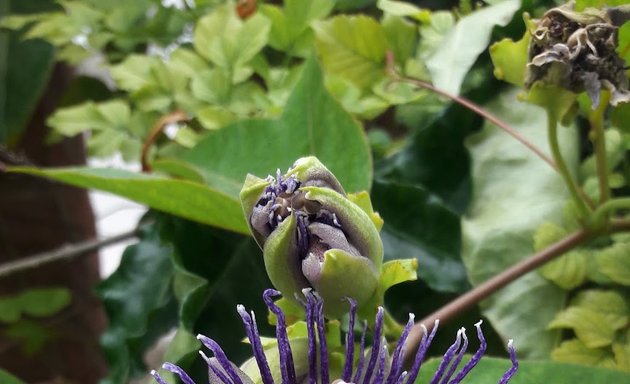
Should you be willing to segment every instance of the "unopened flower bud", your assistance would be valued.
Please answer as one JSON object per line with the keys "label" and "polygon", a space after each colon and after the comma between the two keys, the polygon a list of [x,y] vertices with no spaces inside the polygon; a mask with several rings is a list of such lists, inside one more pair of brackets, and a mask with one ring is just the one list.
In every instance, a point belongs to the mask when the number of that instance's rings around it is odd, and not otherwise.
{"label": "unopened flower bud", "polygon": [[383,245],[373,220],[361,207],[350,200],[334,175],[314,157],[300,158],[284,176],[278,171],[276,176],[263,179],[248,175],[240,195],[245,215],[255,240],[263,251],[266,270],[274,286],[283,293],[286,298],[292,298],[306,288],[313,288],[326,300],[325,311],[328,316],[341,317],[347,310],[346,297],[353,297],[361,306],[375,294],[383,256]]}

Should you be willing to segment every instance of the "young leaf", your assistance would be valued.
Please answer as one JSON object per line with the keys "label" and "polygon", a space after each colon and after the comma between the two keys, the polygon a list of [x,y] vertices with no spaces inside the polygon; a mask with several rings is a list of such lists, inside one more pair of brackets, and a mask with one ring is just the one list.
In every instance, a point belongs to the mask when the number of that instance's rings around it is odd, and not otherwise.
{"label": "young leaf", "polygon": [[605,348],[590,348],[580,340],[574,339],[572,340],[564,341],[560,346],[552,351],[551,356],[554,361],[594,366],[606,366],[610,367],[614,366],[614,362],[613,358]]}
{"label": "young leaf", "polygon": [[367,88],[385,75],[384,60],[386,52],[389,46],[382,26],[373,19],[364,15],[351,16],[341,15],[328,20],[312,24],[316,34],[316,46],[326,72],[347,78],[361,88]]}
{"label": "young leaf", "polygon": [[510,22],[514,14],[520,7],[520,0],[508,0],[486,7],[472,13],[462,18],[449,33],[441,43],[438,49],[427,58],[426,63],[433,80],[435,86],[451,93],[458,94],[462,83],[465,76],[478,57],[488,46],[492,30],[495,25],[504,26]]}
{"label": "young leaf", "polygon": [[626,242],[627,243],[616,243],[604,250],[598,253],[596,257],[600,272],[608,277],[613,281],[630,287],[630,259],[628,256],[630,253],[630,243]]}
{"label": "young leaf", "polygon": [[596,348],[611,345],[614,339],[614,335],[615,331],[612,326],[608,323],[606,318],[601,314],[585,307],[572,306],[563,311],[558,313],[554,319],[549,325],[549,329],[568,328],[573,329],[579,340],[585,344],[589,348]]}
{"label": "young leaf", "polygon": [[506,38],[493,44],[489,50],[494,67],[494,74],[497,79],[503,80],[519,87],[523,89],[524,85],[525,70],[528,60],[528,49],[531,38],[528,30],[524,35],[523,38],[516,42]]}
{"label": "young leaf", "polygon": [[578,293],[576,297],[572,300],[571,305],[577,307],[586,308],[595,312],[605,317],[613,330],[618,330],[628,325],[630,317],[630,311],[627,302],[621,294],[612,290],[586,290]]}

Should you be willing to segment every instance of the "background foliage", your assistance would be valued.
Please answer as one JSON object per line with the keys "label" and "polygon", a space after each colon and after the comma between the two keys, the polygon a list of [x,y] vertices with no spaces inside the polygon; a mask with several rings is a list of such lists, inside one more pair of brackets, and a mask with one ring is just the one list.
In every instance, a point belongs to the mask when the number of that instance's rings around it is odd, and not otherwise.
{"label": "background foliage", "polygon": [[[246,173],[263,175],[286,169],[299,156],[315,155],[334,172],[348,192],[370,190],[374,206],[386,221],[382,232],[386,259],[417,258],[420,280],[391,290],[386,299],[392,313],[402,320],[410,310],[419,317],[517,262],[559,240],[581,225],[561,177],[517,142],[470,111],[387,72],[387,52],[394,53],[391,64],[400,75],[429,81],[439,88],[469,98],[501,118],[541,148],[547,149],[545,109],[518,101],[516,88],[497,80],[494,75],[522,85],[522,66],[526,61],[526,45],[504,40],[490,50],[497,68],[493,74],[488,46],[506,37],[518,42],[526,28],[521,15],[525,11],[537,18],[555,3],[547,1],[432,2],[297,0],[278,2],[182,1],[178,6],[158,0],[124,1],[67,0],[46,6],[12,1],[1,24],[11,31],[0,47],[9,59],[3,93],[11,96],[0,111],[2,142],[10,148],[17,139],[48,77],[54,59],[75,65],[95,55],[99,60],[97,77],[77,76],[64,99],[66,103],[48,119],[51,142],[62,136],[85,135],[91,157],[121,156],[126,160],[142,161],[146,172],[91,168],[46,169],[16,166],[12,171],[48,177],[77,186],[112,192],[153,208],[140,223],[139,243],[126,248],[119,270],[97,288],[111,323],[101,342],[111,368],[105,382],[120,383],[148,372],[142,356],[155,339],[171,327],[177,330],[166,359],[195,368],[198,332],[214,337],[236,362],[244,360],[248,353],[234,307],[238,302],[262,315],[261,291],[269,286],[258,248],[250,238],[237,197]],[[548,360],[540,363],[525,361],[519,382],[571,382],[588,377],[591,383],[622,382],[630,369],[630,348],[628,288],[630,284],[630,238],[622,234],[595,240],[517,281],[446,328],[433,353],[437,355],[461,321],[470,325],[483,315],[496,333],[489,336],[494,354],[504,354],[499,339],[514,338],[520,358]],[[567,127],[560,127],[560,143],[566,162],[586,193],[596,198],[598,177],[588,136],[589,108],[582,108]],[[609,182],[615,196],[628,196],[630,136],[627,105],[620,105],[605,119]],[[46,311],[44,304],[24,306],[24,296],[8,298],[13,316],[3,315],[2,322],[18,322],[20,311]],[[620,29],[620,52],[629,55],[630,29],[627,24]],[[489,360],[479,372],[491,372],[506,361]],[[578,8],[603,5],[595,1],[578,1]],[[47,302],[62,306],[61,291],[49,291],[59,299]],[[582,364],[577,368],[552,361]],[[252,14],[243,3],[256,4]]]}

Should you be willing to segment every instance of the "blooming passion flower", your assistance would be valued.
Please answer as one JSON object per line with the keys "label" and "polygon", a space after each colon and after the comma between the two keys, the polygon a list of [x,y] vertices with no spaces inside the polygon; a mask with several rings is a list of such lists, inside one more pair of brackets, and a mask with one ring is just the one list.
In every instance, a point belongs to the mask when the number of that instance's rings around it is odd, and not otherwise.
{"label": "blooming passion flower", "polygon": [[[306,313],[307,339],[301,343],[288,337],[286,322],[283,312],[272,300],[281,293],[268,288],[262,297],[272,313],[276,314],[277,357],[266,351],[258,331],[254,313],[248,313],[241,304],[236,308],[243,321],[254,357],[240,368],[230,361],[221,348],[214,340],[202,335],[196,336],[213,354],[212,358],[199,351],[208,366],[209,384],[273,384],[277,382],[284,384],[328,384],[332,383],[381,384],[413,384],[417,378],[421,365],[437,330],[437,322],[430,333],[425,330],[410,370],[403,370],[403,358],[407,338],[412,327],[414,318],[411,314],[394,349],[389,352],[383,333],[384,310],[380,306],[375,319],[372,348],[365,350],[366,326],[364,322],[358,355],[355,359],[355,347],[353,331],[346,334],[345,351],[342,365],[336,369],[332,367],[331,354],[327,345],[322,297],[307,288],[303,293],[306,300],[301,300]],[[458,331],[456,340],[445,353],[431,381],[432,384],[439,383],[459,384],[482,358],[486,348],[486,343],[479,323],[475,324],[480,346],[467,363],[457,372],[468,346],[468,341],[464,328]],[[499,379],[498,384],[507,383],[519,367],[511,340],[508,347],[512,365]],[[165,363],[162,368],[177,375],[184,384],[195,384],[182,368],[170,363]],[[354,330],[357,305],[355,300],[348,300],[350,304],[349,329]],[[152,374],[158,384],[167,384],[155,370]],[[252,367],[258,368],[253,372]]]}
{"label": "blooming passion flower", "polygon": [[367,208],[353,202],[334,175],[316,157],[305,157],[296,161],[286,174],[282,175],[278,169],[277,176],[264,179],[248,175],[240,195],[244,212],[254,238],[263,251],[266,270],[274,287],[281,291],[291,300],[305,288],[314,288],[326,301],[324,312],[329,316],[340,318],[348,311],[344,297],[353,297],[360,307],[373,297],[376,291],[383,258],[383,245],[378,232],[377,224],[381,218],[371,211],[371,205]]}

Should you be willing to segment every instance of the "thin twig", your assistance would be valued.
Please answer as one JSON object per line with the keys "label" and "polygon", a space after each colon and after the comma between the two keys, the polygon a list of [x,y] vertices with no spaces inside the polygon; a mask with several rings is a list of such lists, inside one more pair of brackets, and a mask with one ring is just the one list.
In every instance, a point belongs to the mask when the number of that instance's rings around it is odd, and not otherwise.
{"label": "thin twig", "polygon": [[412,78],[406,77],[397,72],[395,68],[393,55],[390,50],[387,54],[387,70],[394,80],[409,83],[428,90],[448,98],[469,109],[497,126],[509,134],[524,145],[552,167],[556,172],[558,169],[553,159],[552,159],[508,124],[471,101],[459,96],[450,93],[440,89],[424,81]]}
{"label": "thin twig", "polygon": [[409,347],[405,353],[405,361],[407,365],[411,362],[420,342],[423,332],[422,323],[430,330],[437,319],[443,323],[477,304],[510,283],[550,261],[598,236],[607,235],[618,232],[630,232],[630,219],[613,219],[606,230],[599,232],[582,228],[576,231],[545,249],[523,260],[499,274],[491,278],[485,282],[417,322],[413,327],[408,338]]}
{"label": "thin twig", "polygon": [[137,236],[137,229],[122,233],[118,235],[103,239],[94,240],[90,240],[64,246],[54,251],[46,252],[9,262],[0,265],[0,278],[30,269],[39,267],[52,262],[63,260],[68,260],[78,256],[84,255],[97,249],[117,243]]}
{"label": "thin twig", "polygon": [[408,340],[410,347],[406,352],[405,361],[410,362],[416,351],[421,339],[423,333],[422,324],[426,325],[429,330],[438,319],[442,322],[447,321],[455,316],[472,307],[498,290],[549,261],[582,244],[592,236],[586,229],[580,229],[558,242],[538,253],[521,261],[503,272],[495,276],[429,315],[415,324],[410,333]]}
{"label": "thin twig", "polygon": [[144,142],[141,153],[141,163],[143,172],[151,172],[151,167],[148,158],[150,149],[164,129],[166,125],[189,120],[189,116],[182,110],[176,110],[162,117],[156,121]]}

